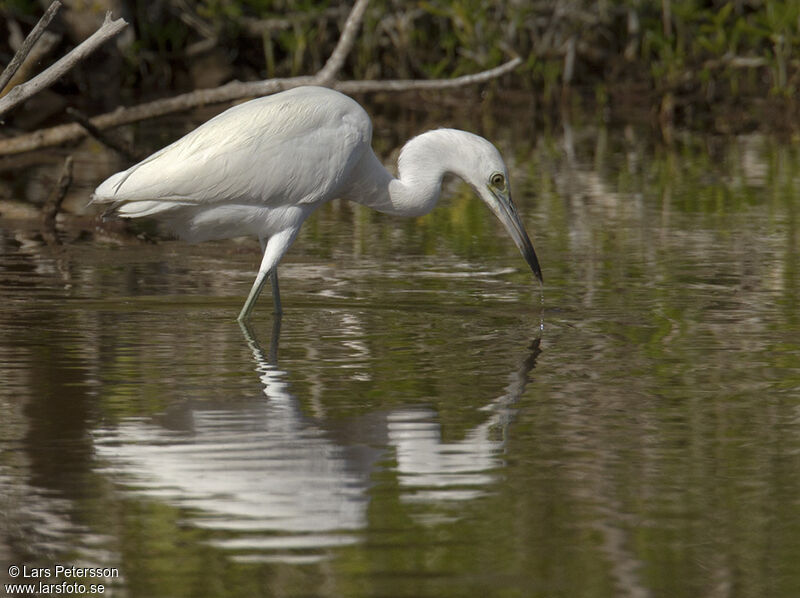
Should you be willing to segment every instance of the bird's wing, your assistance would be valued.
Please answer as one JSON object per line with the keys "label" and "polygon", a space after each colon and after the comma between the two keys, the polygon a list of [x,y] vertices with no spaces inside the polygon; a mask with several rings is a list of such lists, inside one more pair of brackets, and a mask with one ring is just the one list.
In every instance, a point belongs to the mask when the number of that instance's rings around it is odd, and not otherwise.
{"label": "bird's wing", "polygon": [[[159,203],[166,210],[172,205],[231,203],[266,205],[312,202],[334,194],[371,141],[371,124],[368,116],[356,102],[338,93],[318,88],[303,88],[248,102],[227,110],[180,139],[127,170],[113,175],[97,188],[94,200],[100,203],[112,203],[116,206],[138,202],[147,202],[149,214],[162,211],[151,207]],[[135,205],[129,205],[131,215],[137,211]]]}

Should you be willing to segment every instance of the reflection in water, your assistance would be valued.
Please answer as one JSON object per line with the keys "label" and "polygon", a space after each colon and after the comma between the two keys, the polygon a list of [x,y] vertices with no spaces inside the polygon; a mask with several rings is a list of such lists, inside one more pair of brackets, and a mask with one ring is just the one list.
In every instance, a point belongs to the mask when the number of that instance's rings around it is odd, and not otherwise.
{"label": "reflection in water", "polygon": [[160,423],[132,417],[117,427],[95,432],[96,453],[104,461],[103,472],[117,476],[137,494],[167,501],[192,511],[191,524],[217,533],[212,545],[235,551],[237,560],[278,560],[296,563],[324,558],[320,550],[359,541],[354,532],[367,526],[368,488],[378,460],[385,456],[386,447],[370,448],[368,439],[388,438],[388,448],[395,451],[401,485],[415,490],[408,498],[427,501],[471,498],[494,480],[492,474],[500,465],[508,426],[513,416],[513,406],[525,388],[539,350],[538,338],[517,368],[503,394],[484,407],[489,416],[457,442],[443,442],[434,411],[414,409],[392,411],[379,421],[357,422],[354,433],[342,440],[325,427],[325,421],[304,415],[287,382],[287,373],[276,366],[279,324],[274,329],[268,357],[249,328],[242,328],[267,400],[243,399],[228,403],[224,409],[184,407],[181,413],[171,413]]}
{"label": "reflection in water", "polygon": [[[5,466],[0,465],[0,510],[6,518],[13,519],[13,527],[6,528],[7,538],[0,537],[0,562],[14,562],[5,553],[5,541],[16,551],[34,555],[71,554],[73,558],[99,566],[119,566],[115,555],[104,548],[111,538],[77,522],[71,518],[72,502],[32,485],[20,483],[12,469],[6,470]],[[5,581],[2,575],[0,571],[0,581]]]}
{"label": "reflection in water", "polygon": [[483,423],[470,430],[462,440],[453,442],[442,442],[441,427],[434,411],[427,409],[410,409],[393,411],[387,418],[389,444],[395,448],[401,485],[417,490],[403,496],[404,500],[431,501],[475,498],[481,493],[477,488],[489,485],[494,479],[492,472],[502,466],[501,455],[505,448],[508,428],[514,416],[513,406],[523,393],[528,382],[528,375],[535,365],[536,358],[540,352],[540,338],[530,344],[530,352],[511,375],[505,392],[482,408],[490,415]]}
{"label": "reflection in water", "polygon": [[335,445],[318,425],[304,417],[289,389],[284,372],[268,361],[253,338],[248,337],[267,400],[240,400],[226,409],[187,409],[181,416],[181,426],[169,428],[133,418],[115,429],[96,434],[98,454],[110,463],[105,471],[121,474],[131,479],[138,492],[200,511],[192,520],[196,526],[235,533],[216,544],[239,551],[320,548],[354,542],[355,538],[346,533],[364,526],[369,469],[359,465],[371,463],[377,456],[377,450],[358,458],[351,447]]}
{"label": "reflection in water", "polygon": [[[553,153],[545,132],[530,151],[520,148],[513,175],[520,200],[546,254],[547,358],[515,408],[513,379],[524,385],[526,365],[511,363],[537,325],[536,293],[523,273],[504,270],[511,254],[471,195],[408,224],[331,204],[303,229],[287,272],[294,309],[285,316],[279,369],[276,346],[255,351],[255,366],[237,328],[227,321],[255,267],[255,244],[121,246],[114,251],[78,241],[55,253],[32,234],[0,224],[0,584],[11,562],[51,567],[54,562],[121,567],[123,596],[477,596],[799,596],[800,354],[800,238],[797,215],[800,151],[763,137],[740,140],[687,136],[674,152],[636,135],[575,128],[566,160],[560,144]],[[337,558],[311,567],[286,565],[318,561],[331,552]],[[232,559],[281,561],[242,567]],[[513,417],[513,432],[504,446],[504,431]]]}

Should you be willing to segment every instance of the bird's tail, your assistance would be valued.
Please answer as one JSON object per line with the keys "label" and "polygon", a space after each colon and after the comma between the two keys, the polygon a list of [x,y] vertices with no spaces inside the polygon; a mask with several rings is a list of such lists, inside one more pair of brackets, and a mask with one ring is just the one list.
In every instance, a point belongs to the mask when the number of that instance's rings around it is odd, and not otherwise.
{"label": "bird's tail", "polygon": [[126,197],[126,193],[119,193],[120,188],[135,169],[134,167],[125,171],[117,172],[100,184],[92,195],[89,204],[97,204],[107,206],[102,215],[103,218],[115,217],[136,218],[161,215],[191,203],[179,200],[165,201],[132,197]]}

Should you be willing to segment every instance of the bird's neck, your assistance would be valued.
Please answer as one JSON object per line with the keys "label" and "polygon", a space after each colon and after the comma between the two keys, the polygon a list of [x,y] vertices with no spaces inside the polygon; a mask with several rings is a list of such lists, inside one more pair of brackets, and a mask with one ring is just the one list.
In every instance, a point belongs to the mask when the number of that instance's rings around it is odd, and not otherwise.
{"label": "bird's neck", "polygon": [[446,128],[425,133],[410,140],[402,149],[398,161],[398,177],[394,177],[382,166],[371,150],[362,160],[370,162],[358,171],[371,173],[361,179],[355,190],[348,194],[350,199],[379,211],[393,215],[413,217],[424,215],[434,208],[439,198],[444,175],[450,173],[459,174],[451,166],[452,155],[457,151],[448,137]]}

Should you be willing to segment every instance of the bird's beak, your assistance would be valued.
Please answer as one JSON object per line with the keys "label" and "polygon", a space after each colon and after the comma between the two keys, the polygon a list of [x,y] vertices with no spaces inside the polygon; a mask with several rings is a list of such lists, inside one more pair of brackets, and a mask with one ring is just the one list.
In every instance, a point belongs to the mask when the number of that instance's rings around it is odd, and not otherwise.
{"label": "bird's beak", "polygon": [[486,202],[505,227],[539,281],[543,282],[541,270],[533,245],[521,221],[508,191],[502,191],[488,187],[488,197]]}

